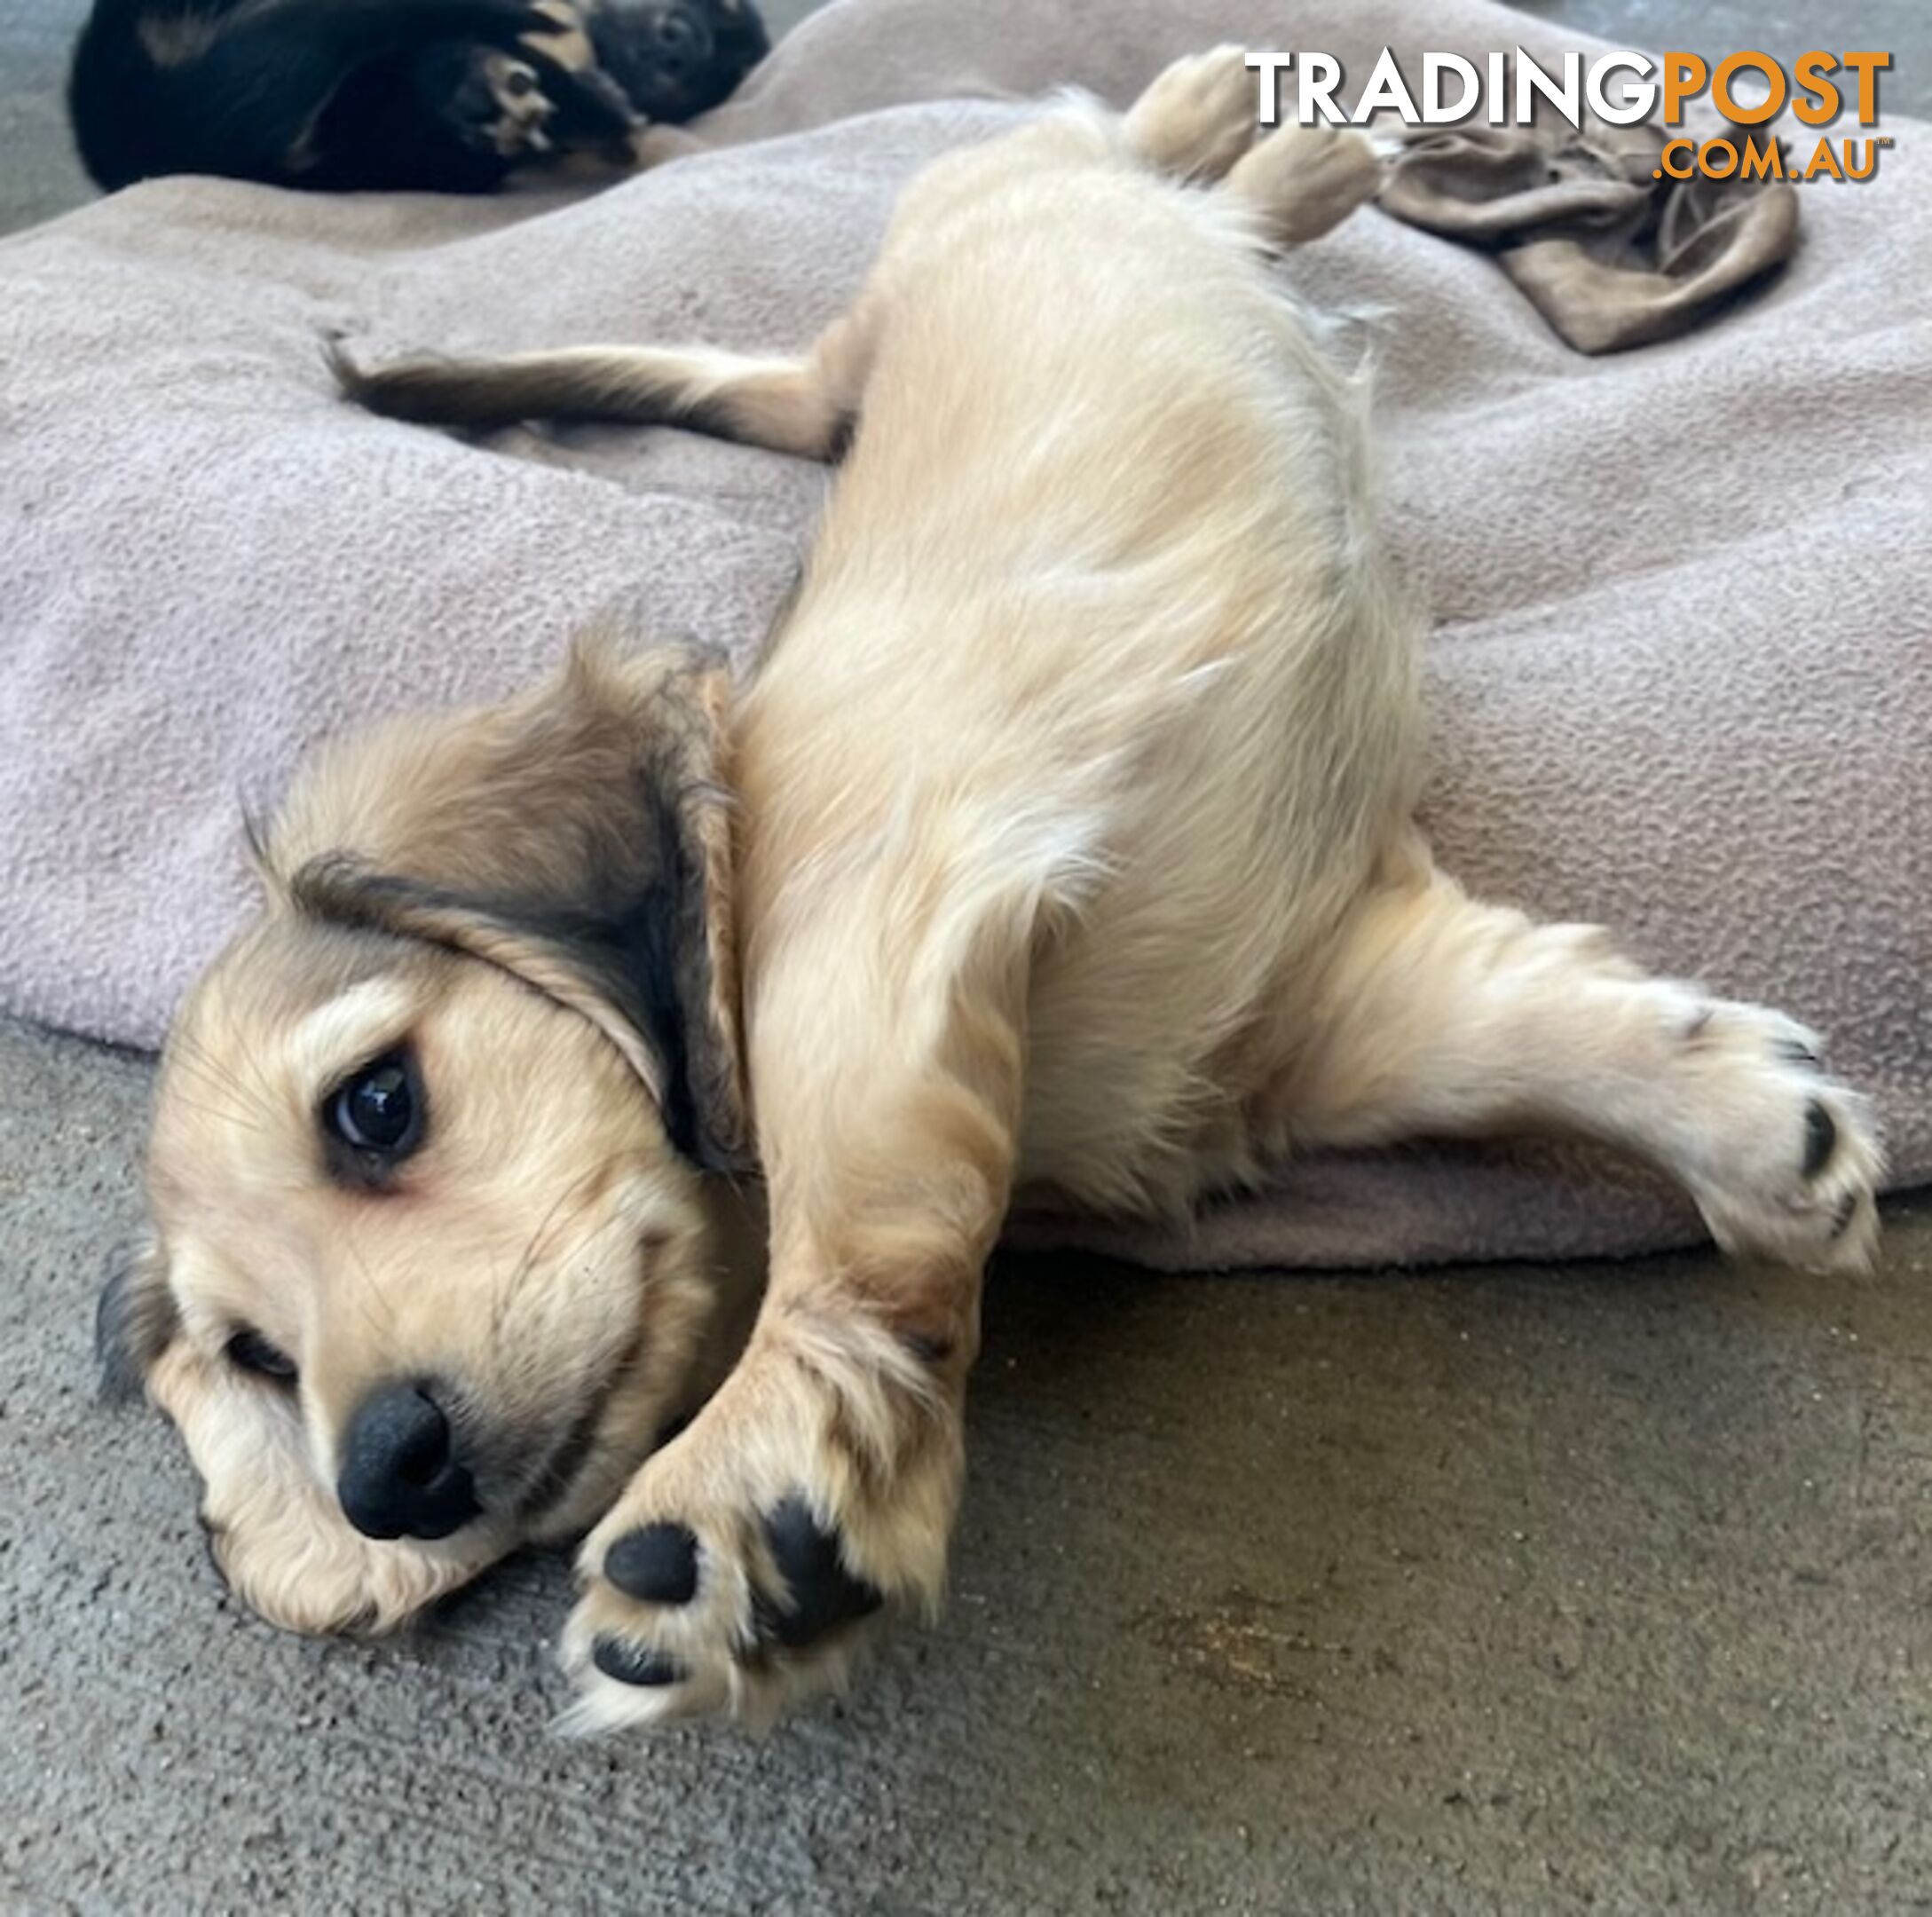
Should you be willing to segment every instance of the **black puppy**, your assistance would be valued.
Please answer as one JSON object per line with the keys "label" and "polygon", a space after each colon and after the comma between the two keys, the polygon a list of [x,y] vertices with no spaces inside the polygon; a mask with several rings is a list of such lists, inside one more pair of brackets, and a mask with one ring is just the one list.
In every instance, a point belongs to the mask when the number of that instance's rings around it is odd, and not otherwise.
{"label": "black puppy", "polygon": [[201,172],[319,190],[491,191],[517,169],[573,152],[621,159],[643,122],[681,122],[722,102],[769,46],[753,0],[97,0],[75,48],[67,99],[77,146],[91,175],[107,191],[159,174]]}

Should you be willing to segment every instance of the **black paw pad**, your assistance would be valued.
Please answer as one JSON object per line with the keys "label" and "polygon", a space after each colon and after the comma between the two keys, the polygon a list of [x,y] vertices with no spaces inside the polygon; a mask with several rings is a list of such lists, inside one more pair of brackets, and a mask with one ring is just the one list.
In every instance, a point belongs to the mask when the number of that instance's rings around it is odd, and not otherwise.
{"label": "black paw pad", "polygon": [[638,1687],[662,1687],[680,1682],[685,1674],[674,1660],[661,1653],[633,1646],[615,1638],[601,1637],[594,1645],[593,1661],[597,1669],[618,1682]]}
{"label": "black paw pad", "polygon": [[790,1593],[785,1606],[769,1608],[761,1620],[769,1636],[787,1648],[802,1648],[837,1627],[878,1610],[884,1602],[883,1594],[867,1581],[854,1577],[841,1563],[837,1535],[820,1527],[802,1497],[785,1499],[764,1520],[765,1535],[776,1566]]}
{"label": "black paw pad", "polygon": [[673,1522],[659,1522],[627,1533],[607,1550],[603,1566],[605,1579],[627,1596],[643,1602],[677,1605],[690,1602],[698,1582],[698,1539],[687,1526]]}
{"label": "black paw pad", "polygon": [[1814,1100],[1809,1106],[1806,1116],[1806,1148],[1802,1175],[1810,1179],[1822,1171],[1830,1159],[1837,1143],[1837,1127],[1829,1111],[1819,1101]]}

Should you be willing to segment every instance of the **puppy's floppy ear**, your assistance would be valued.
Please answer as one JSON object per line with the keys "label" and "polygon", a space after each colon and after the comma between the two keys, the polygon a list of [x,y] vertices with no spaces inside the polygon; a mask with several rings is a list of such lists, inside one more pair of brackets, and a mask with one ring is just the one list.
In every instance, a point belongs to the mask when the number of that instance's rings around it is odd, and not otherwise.
{"label": "puppy's floppy ear", "polygon": [[175,1337],[179,1315],[167,1281],[166,1258],[156,1241],[149,1237],[117,1262],[100,1294],[96,1313],[96,1350],[100,1369],[102,1395],[110,1401],[125,1401],[142,1392],[149,1371]]}
{"label": "puppy's floppy ear", "polygon": [[622,659],[603,643],[580,644],[554,681],[501,706],[398,724],[327,749],[297,785],[269,843],[271,882],[288,907],[322,919],[439,944],[499,966],[600,1026],[654,1094],[674,1146],[707,1169],[741,1170],[751,1156],[740,1060],[726,736],[731,680],[722,656],[677,648]]}

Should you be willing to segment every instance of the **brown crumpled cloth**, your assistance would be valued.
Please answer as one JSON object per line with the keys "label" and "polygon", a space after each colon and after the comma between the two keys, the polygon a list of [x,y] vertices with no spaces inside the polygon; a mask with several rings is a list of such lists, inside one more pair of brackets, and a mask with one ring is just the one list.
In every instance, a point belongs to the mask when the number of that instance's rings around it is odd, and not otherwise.
{"label": "brown crumpled cloth", "polygon": [[1552,127],[1446,129],[1415,137],[1400,154],[1378,203],[1395,217],[1446,237],[1497,251],[1500,264],[1568,344],[1585,354],[1614,351],[1675,336],[1711,319],[1742,291],[1781,267],[1796,248],[1798,195],[1786,181],[1653,178],[1667,133],[1654,123],[1621,127],[1588,122],[1581,132],[1559,122]]}

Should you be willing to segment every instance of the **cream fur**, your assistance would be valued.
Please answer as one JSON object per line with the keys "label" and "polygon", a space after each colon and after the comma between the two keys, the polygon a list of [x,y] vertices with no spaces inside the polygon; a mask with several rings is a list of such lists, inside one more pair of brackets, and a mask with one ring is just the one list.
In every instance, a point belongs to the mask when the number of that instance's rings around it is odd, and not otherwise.
{"label": "cream fur", "polygon": [[[1252,77],[1227,48],[1171,68],[1124,120],[1074,102],[995,145],[942,160],[907,191],[871,280],[846,319],[798,361],[632,348],[341,371],[364,404],[400,416],[486,422],[541,411],[681,421],[795,452],[850,448],[802,588],[729,732],[734,844],[701,860],[729,904],[741,983],[743,1061],[770,1208],[769,1295],[743,1357],[686,1432],[650,1456],[642,1420],[613,1420],[600,1504],[565,1644],[587,1729],[717,1710],[755,1721],[842,1678],[860,1629],[785,1651],[761,1638],[761,1607],[785,1596],[761,1515],[801,1493],[856,1574],[904,1604],[937,1601],[962,1470],[961,1422],[985,1257],[1021,1185],[1100,1208],[1178,1209],[1305,1147],[1514,1128],[1582,1131],[1644,1155],[1681,1178],[1726,1246],[1833,1270],[1870,1259],[1877,1154],[1857,1099],[1820,1074],[1810,1037],[1774,1014],[1642,976],[1595,934],[1479,904],[1436,870],[1410,819],[1420,757],[1415,633],[1376,537],[1365,378],[1337,367],[1268,269],[1273,250],[1319,236],[1376,190],[1377,162],[1355,134],[1287,127],[1254,146]],[[467,1290],[584,1171],[647,1160],[646,1185],[601,1206],[630,1273],[642,1220],[696,1270],[702,1229],[648,1112],[653,1072],[523,960],[443,928],[464,957],[386,954],[380,969],[418,981],[414,1027],[449,1100],[497,1100],[472,1130],[477,1156],[425,1166],[422,1207],[364,1218],[364,1256],[417,1273],[480,1392],[537,1417],[545,1394],[575,1404],[592,1350],[619,1337],[634,1280],[548,1260],[552,1317],[509,1341]],[[195,1314],[270,1314],[251,1242],[272,1247],[304,1357],[304,1408],[324,1455],[336,1393],[421,1346],[420,1326],[358,1329],[332,1269],[344,1200],[330,1193],[299,1244],[284,1235],[311,1198],[277,1183],[274,1220],[251,1216],[266,1143],[231,1128],[217,1181],[182,1050],[162,1098],[155,1200],[191,1343]],[[464,772],[438,801],[420,769],[427,732],[386,754],[355,746],[296,808],[311,847],[382,842],[395,860],[442,832],[444,862],[471,860],[489,781]],[[271,911],[288,944],[233,955],[185,1024],[195,1057],[232,1054],[209,1005],[270,1065],[283,1021],[312,1037],[338,1016],[255,980],[304,972],[302,927]],[[640,1604],[603,1576],[604,1553],[630,1529],[661,1520],[697,1532],[705,1575],[688,1605]],[[618,698],[616,668],[581,665],[562,690],[433,734],[458,771],[475,740],[537,726],[546,699]],[[622,1684],[591,1662],[607,1639],[674,1658],[682,1682]],[[301,1622],[299,1547],[283,1522],[260,1554],[288,1560],[250,1593]],[[223,1424],[185,1361],[155,1390],[185,1427]],[[248,1470],[204,1437],[195,1452],[224,1511]],[[483,1147],[530,1124],[570,1139],[494,1163]],[[233,1299],[193,1306],[217,1246]],[[378,1574],[345,1555],[331,1573],[348,1590]],[[596,782],[576,778],[563,812],[597,806]]]}

